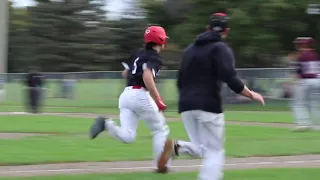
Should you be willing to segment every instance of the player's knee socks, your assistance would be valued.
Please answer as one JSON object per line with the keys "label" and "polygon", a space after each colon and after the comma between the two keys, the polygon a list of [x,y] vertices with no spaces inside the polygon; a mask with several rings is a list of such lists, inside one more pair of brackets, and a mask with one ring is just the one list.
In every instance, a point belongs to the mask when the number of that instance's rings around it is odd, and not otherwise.
{"label": "player's knee socks", "polygon": [[156,165],[161,154],[163,150],[165,142],[167,139],[170,132],[169,126],[165,125],[158,129],[154,129],[152,130],[153,136],[153,152],[155,164]]}
{"label": "player's knee socks", "polygon": [[203,157],[204,147],[200,146],[198,146],[192,143],[193,142],[180,141],[181,140],[177,141],[177,143],[179,146],[178,153],[181,154],[186,154],[196,157]]}

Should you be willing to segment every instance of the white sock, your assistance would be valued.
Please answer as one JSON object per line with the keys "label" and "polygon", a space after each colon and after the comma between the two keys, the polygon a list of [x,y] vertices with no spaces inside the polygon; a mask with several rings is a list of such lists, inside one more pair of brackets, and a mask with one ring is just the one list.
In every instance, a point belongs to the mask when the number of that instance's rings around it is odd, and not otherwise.
{"label": "white sock", "polygon": [[186,154],[196,157],[203,157],[203,154],[204,148],[200,146],[198,146],[190,142],[182,141],[178,140],[180,141],[177,141],[178,147],[179,145],[178,152],[180,154]]}

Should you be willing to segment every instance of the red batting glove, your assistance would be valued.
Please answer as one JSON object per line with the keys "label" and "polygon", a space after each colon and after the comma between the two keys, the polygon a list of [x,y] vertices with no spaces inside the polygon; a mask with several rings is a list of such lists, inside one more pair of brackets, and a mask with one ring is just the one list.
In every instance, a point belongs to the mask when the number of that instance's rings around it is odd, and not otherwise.
{"label": "red batting glove", "polygon": [[159,111],[164,111],[167,107],[161,97],[159,97],[155,100],[157,107],[158,105]]}

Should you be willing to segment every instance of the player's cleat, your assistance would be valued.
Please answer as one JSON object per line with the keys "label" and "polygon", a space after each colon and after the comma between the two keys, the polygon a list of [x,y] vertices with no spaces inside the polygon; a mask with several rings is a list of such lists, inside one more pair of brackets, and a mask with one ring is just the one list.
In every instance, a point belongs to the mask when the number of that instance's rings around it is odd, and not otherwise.
{"label": "player's cleat", "polygon": [[309,126],[296,126],[293,130],[293,132],[303,132],[308,131],[313,129]]}
{"label": "player's cleat", "polygon": [[94,123],[92,125],[90,129],[90,131],[89,135],[90,139],[95,139],[99,134],[105,130],[105,118],[101,116],[100,116],[96,118]]}
{"label": "player's cleat", "polygon": [[178,145],[175,141],[171,139],[167,139],[165,143],[163,151],[160,156],[159,160],[157,164],[157,172],[162,173],[167,173],[168,171],[167,164],[168,162],[173,156],[178,155],[178,150],[179,146]]}
{"label": "player's cleat", "polygon": [[169,169],[166,167],[160,170],[161,169],[158,169],[154,172],[157,173],[164,174],[169,173]]}
{"label": "player's cleat", "polygon": [[174,154],[175,156],[179,156],[179,150],[180,146],[177,141],[174,141]]}

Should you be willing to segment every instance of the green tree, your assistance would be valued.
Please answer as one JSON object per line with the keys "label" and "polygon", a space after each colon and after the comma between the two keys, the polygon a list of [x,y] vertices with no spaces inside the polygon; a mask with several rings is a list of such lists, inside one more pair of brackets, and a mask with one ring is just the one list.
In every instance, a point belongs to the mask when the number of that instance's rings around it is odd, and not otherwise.
{"label": "green tree", "polygon": [[84,25],[82,30],[80,32],[72,34],[69,38],[73,40],[69,44],[70,50],[78,53],[73,53],[73,59],[79,61],[79,64],[84,65],[86,70],[114,70],[114,64],[119,56],[122,56],[118,52],[118,45],[113,43],[114,36],[111,25],[106,19],[106,11],[104,10],[105,2],[104,0],[90,0],[85,2],[86,6],[82,11],[77,13],[76,16],[83,21]]}
{"label": "green tree", "polygon": [[280,61],[282,56],[287,55],[288,52],[293,50],[292,40],[297,36],[307,34],[311,23],[308,19],[305,12],[306,4],[304,1],[294,1],[294,2],[287,0],[269,0],[267,1],[254,1],[240,4],[231,11],[231,27],[232,29],[229,41],[234,49],[239,60],[238,66],[251,67],[261,67],[281,65]]}
{"label": "green tree", "polygon": [[30,40],[27,29],[28,21],[28,15],[26,9],[20,8],[14,8],[12,7],[12,3],[10,3],[9,10],[9,26],[8,47],[8,71],[11,72],[19,72],[23,71],[25,66],[27,65],[29,60],[31,60],[27,58],[30,56],[29,52],[30,50],[28,45]]}
{"label": "green tree", "polygon": [[148,23],[153,24],[161,25],[163,27],[169,32],[176,25],[183,22],[183,21],[188,13],[188,9],[190,9],[189,5],[188,0],[169,0],[165,1],[151,0],[143,0],[139,3],[141,3],[141,7],[144,8],[146,17],[148,22]]}
{"label": "green tree", "polygon": [[95,0],[83,1],[66,0],[62,1],[53,1],[39,0],[37,6],[29,8],[28,10],[30,14],[31,22],[29,28],[30,33],[33,39],[33,50],[32,50],[34,62],[33,63],[41,66],[44,71],[69,71],[92,70],[101,70],[108,69],[108,63],[113,60],[114,56],[116,53],[116,49],[113,45],[109,44],[112,35],[106,26],[106,22],[105,11],[103,10],[104,2]]}
{"label": "green tree", "polygon": [[[226,0],[218,0],[214,1],[206,0],[190,0],[185,2],[187,3],[188,10],[183,19],[184,20],[170,26],[170,41],[177,43],[182,49],[194,40],[198,34],[205,31],[205,25],[208,24],[209,15],[215,12],[227,12],[231,17],[230,25],[231,29],[228,40],[236,55],[238,67],[257,67],[274,66],[279,65],[280,58],[288,52],[293,50],[292,40],[297,36],[315,36],[317,32],[315,26],[315,19],[305,13],[308,2],[300,0],[295,1],[287,0],[252,0],[246,1],[240,0],[236,1]],[[147,15],[149,20],[155,17],[160,18],[160,16],[154,16],[162,12],[157,8],[152,9],[146,6]],[[167,20],[171,17],[165,17]]]}
{"label": "green tree", "polygon": [[117,62],[114,66],[118,69],[122,69],[123,68],[120,62],[125,60],[130,56],[138,49],[142,47],[143,43],[143,36],[144,32],[147,27],[147,22],[145,18],[144,19],[145,14],[144,13],[142,8],[141,10],[140,4],[135,2],[130,2],[132,3],[128,3],[129,8],[125,9],[125,13],[122,14],[120,19],[112,22],[113,26],[113,31],[115,35],[114,42],[114,44],[117,44],[120,52],[121,56],[117,57],[119,58]]}

